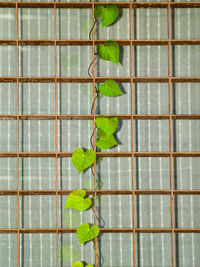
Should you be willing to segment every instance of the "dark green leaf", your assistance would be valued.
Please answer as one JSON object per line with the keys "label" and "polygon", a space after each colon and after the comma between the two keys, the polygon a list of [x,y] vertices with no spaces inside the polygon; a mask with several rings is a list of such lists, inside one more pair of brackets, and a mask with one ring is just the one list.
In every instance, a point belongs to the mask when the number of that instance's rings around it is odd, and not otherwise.
{"label": "dark green leaf", "polygon": [[119,46],[117,42],[112,41],[108,41],[104,44],[98,44],[97,49],[97,53],[100,58],[107,61],[110,61],[118,65],[119,57]]}
{"label": "dark green leaf", "polygon": [[105,96],[112,97],[120,95],[124,95],[123,94],[119,86],[115,80],[107,80],[106,79],[105,84],[100,84],[98,87],[99,91]]}

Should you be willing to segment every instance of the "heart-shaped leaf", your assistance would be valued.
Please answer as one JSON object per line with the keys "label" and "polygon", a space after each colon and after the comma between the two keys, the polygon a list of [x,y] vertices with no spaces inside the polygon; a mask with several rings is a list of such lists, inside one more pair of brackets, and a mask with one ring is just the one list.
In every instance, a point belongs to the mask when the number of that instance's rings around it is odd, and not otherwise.
{"label": "heart-shaped leaf", "polygon": [[119,57],[119,46],[117,42],[112,41],[108,41],[104,44],[98,44],[97,49],[97,53],[100,58],[104,60],[110,61],[118,65]]}
{"label": "heart-shaped leaf", "polygon": [[106,9],[103,5],[99,5],[95,7],[94,12],[94,16],[96,17],[100,17],[102,22],[102,27],[108,26],[112,24],[118,17],[119,15],[119,11],[118,7],[114,4],[108,4],[106,7]]}
{"label": "heart-shaped leaf", "polygon": [[79,172],[79,174],[84,170],[93,164],[96,159],[96,155],[94,151],[90,149],[85,152],[84,151],[82,148],[77,148],[73,153],[72,158],[72,162],[74,166]]}
{"label": "heart-shaped leaf", "polygon": [[115,80],[107,80],[106,79],[105,84],[100,84],[98,87],[99,91],[105,96],[110,97],[114,97],[119,95],[123,95],[123,94],[119,86]]}
{"label": "heart-shaped leaf", "polygon": [[[78,261],[77,261],[73,263],[72,267],[84,267],[84,266],[82,262]],[[85,267],[94,267],[91,265],[87,265]]]}
{"label": "heart-shaped leaf", "polygon": [[96,225],[95,225],[90,228],[89,224],[85,223],[83,224],[81,224],[77,229],[77,234],[79,241],[80,244],[84,243],[93,239],[99,235],[100,230],[98,226]]}
{"label": "heart-shaped leaf", "polygon": [[98,116],[96,119],[96,124],[99,129],[103,130],[103,132],[104,132],[106,136],[111,136],[116,130],[118,126],[118,118],[116,117],[111,118],[107,118],[104,116]]}
{"label": "heart-shaped leaf", "polygon": [[79,261],[77,261],[73,263],[72,266],[73,267],[84,267],[83,263]]}
{"label": "heart-shaped leaf", "polygon": [[82,211],[86,210],[90,207],[91,203],[91,199],[87,198],[84,198],[86,194],[86,191],[84,190],[78,189],[80,190],[76,190],[71,193],[70,193],[68,197],[64,208],[67,209],[74,209]]}
{"label": "heart-shaped leaf", "polygon": [[96,144],[98,148],[103,149],[108,149],[116,145],[118,145],[118,144],[113,135],[109,136],[106,136],[104,132],[100,129],[98,129],[97,134],[100,137],[96,139]]}

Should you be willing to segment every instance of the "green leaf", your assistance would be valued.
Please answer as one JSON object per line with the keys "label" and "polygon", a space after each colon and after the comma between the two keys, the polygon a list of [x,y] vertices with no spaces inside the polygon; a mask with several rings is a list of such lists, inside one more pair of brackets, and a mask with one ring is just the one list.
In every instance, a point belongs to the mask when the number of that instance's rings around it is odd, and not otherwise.
{"label": "green leaf", "polygon": [[85,152],[84,151],[82,148],[77,148],[73,153],[72,158],[72,162],[74,166],[79,172],[79,174],[84,170],[93,164],[96,158],[96,155],[94,151],[90,149]]}
{"label": "green leaf", "polygon": [[77,261],[73,263],[72,266],[73,267],[84,267],[83,263],[79,261]]}
{"label": "green leaf", "polygon": [[95,7],[94,12],[94,16],[96,17],[100,17],[102,22],[102,27],[108,26],[112,24],[118,17],[119,15],[119,11],[118,7],[114,4],[108,4],[105,9],[103,5],[99,5]]}
{"label": "green leaf", "polygon": [[90,228],[89,224],[85,223],[83,224],[81,224],[77,229],[77,234],[79,241],[80,244],[84,243],[93,239],[99,235],[100,230],[98,226],[96,225],[95,225]]}
{"label": "green leaf", "polygon": [[113,135],[109,136],[104,135],[106,134],[103,135],[101,131],[100,135],[99,136],[98,131],[97,133],[99,137],[99,138],[96,139],[96,144],[98,148],[103,149],[108,149],[116,145],[118,145],[118,144]]}
{"label": "green leaf", "polygon": [[[72,267],[84,267],[83,263],[79,261],[77,261],[73,263]],[[86,265],[86,267],[94,267],[91,265]]]}
{"label": "green leaf", "polygon": [[97,132],[98,137],[100,137],[105,136],[105,132],[99,128],[98,127]]}
{"label": "green leaf", "polygon": [[115,80],[107,80],[106,79],[105,84],[100,84],[98,87],[99,91],[105,96],[110,97],[118,96],[119,95],[123,95],[123,94],[119,86]]}
{"label": "green leaf", "polygon": [[104,132],[106,136],[111,136],[116,130],[118,126],[118,117],[108,118],[107,118],[103,116],[98,116],[96,119],[96,124],[99,129],[103,130],[103,132]]}
{"label": "green leaf", "polygon": [[110,61],[118,65],[119,57],[119,46],[117,42],[112,41],[108,41],[104,44],[98,44],[97,49],[97,53],[100,58],[107,61]]}
{"label": "green leaf", "polygon": [[66,203],[64,207],[64,209],[75,209],[81,211],[87,210],[90,207],[91,203],[91,199],[87,198],[84,198],[86,194],[86,191],[84,190],[78,189],[80,190],[76,190],[69,194],[69,195],[67,199]]}

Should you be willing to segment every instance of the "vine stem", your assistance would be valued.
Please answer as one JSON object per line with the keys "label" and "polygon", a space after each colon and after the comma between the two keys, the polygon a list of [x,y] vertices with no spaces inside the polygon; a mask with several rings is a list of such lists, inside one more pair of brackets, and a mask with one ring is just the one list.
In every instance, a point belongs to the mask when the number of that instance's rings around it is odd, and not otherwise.
{"label": "vine stem", "polygon": [[[93,115],[94,107],[95,102],[97,98],[100,98],[99,93],[100,93],[98,89],[95,84],[95,93],[97,94],[94,98],[92,104],[91,111],[91,115]],[[88,75],[91,79],[90,71],[91,67],[95,61],[97,57],[97,53],[95,53],[95,57],[94,58],[90,64],[88,68]],[[90,142],[93,149],[94,150],[93,140],[94,134],[96,130],[96,125],[93,130],[92,134],[90,138]],[[97,255],[98,260],[99,264],[99,267],[103,264],[104,260],[102,256],[99,256],[98,252]],[[94,192],[92,197],[93,201],[95,196],[96,191],[98,188],[98,180],[96,177],[96,183],[94,188]],[[97,22],[97,19],[95,19],[95,20],[90,31],[89,36],[90,41],[91,39],[91,34],[93,31],[94,27]],[[101,225],[101,217],[100,219],[97,215],[96,217],[99,225]],[[92,165],[91,170],[92,176],[95,177],[93,169],[94,168]],[[95,250],[95,244],[93,239],[93,247]],[[95,213],[94,207],[92,207],[93,212]]]}
{"label": "vine stem", "polygon": [[95,19],[95,20],[90,31],[89,36],[89,40],[93,39],[91,37],[91,35],[93,30],[96,23],[97,23],[97,19]]}
{"label": "vine stem", "polygon": [[94,58],[95,59],[93,59],[88,68],[88,75],[91,79],[92,76],[90,74],[90,69],[94,62],[97,56],[96,54]]}

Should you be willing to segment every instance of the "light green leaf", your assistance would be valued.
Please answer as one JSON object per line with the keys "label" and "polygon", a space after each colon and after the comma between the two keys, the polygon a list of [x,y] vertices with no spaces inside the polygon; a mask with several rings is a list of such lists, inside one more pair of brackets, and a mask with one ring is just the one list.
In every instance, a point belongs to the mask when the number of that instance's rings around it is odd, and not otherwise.
{"label": "light green leaf", "polygon": [[84,243],[93,239],[99,235],[100,230],[98,226],[96,225],[95,225],[90,228],[89,224],[85,223],[83,224],[81,224],[77,229],[77,234],[79,241],[80,244]]}
{"label": "light green leaf", "polygon": [[77,148],[73,153],[72,158],[72,162],[74,166],[79,172],[79,174],[84,170],[93,164],[96,158],[96,155],[94,151],[90,149],[85,152],[84,151],[82,148]]}
{"label": "light green leaf", "polygon": [[94,12],[94,16],[96,17],[100,17],[102,22],[102,27],[108,26],[112,24],[118,17],[119,15],[119,11],[118,7],[114,4],[108,4],[105,8],[103,5],[99,5],[95,7]]}
{"label": "light green leaf", "polygon": [[73,263],[72,266],[73,267],[84,267],[83,263],[79,261],[77,261]]}
{"label": "light green leaf", "polygon": [[118,126],[118,117],[108,118],[107,118],[104,116],[98,116],[96,119],[96,124],[99,129],[103,130],[103,132],[104,132],[106,136],[111,136],[116,130]]}
{"label": "light green leaf", "polygon": [[109,136],[104,135],[106,134],[103,135],[102,130],[99,135],[97,131],[97,133],[99,137],[99,138],[96,139],[96,144],[98,148],[103,149],[108,149],[116,145],[118,145],[118,144],[113,135]]}
{"label": "light green leaf", "polygon": [[112,41],[108,41],[104,44],[98,44],[97,49],[97,53],[100,58],[107,61],[110,61],[118,65],[119,57],[119,46],[117,42]]}
{"label": "light green leaf", "polygon": [[[79,261],[77,261],[73,263],[72,267],[84,267],[83,263]],[[86,267],[94,267],[91,265],[86,265]]]}
{"label": "light green leaf", "polygon": [[119,95],[123,95],[123,94],[119,86],[115,80],[107,80],[106,79],[105,84],[100,84],[98,87],[99,91],[105,96],[110,97],[118,96]]}
{"label": "light green leaf", "polygon": [[91,203],[91,199],[87,198],[84,198],[86,194],[86,191],[84,190],[78,189],[80,190],[76,190],[71,193],[70,193],[68,197],[64,208],[67,209],[75,209],[81,211],[87,210],[90,207]]}

